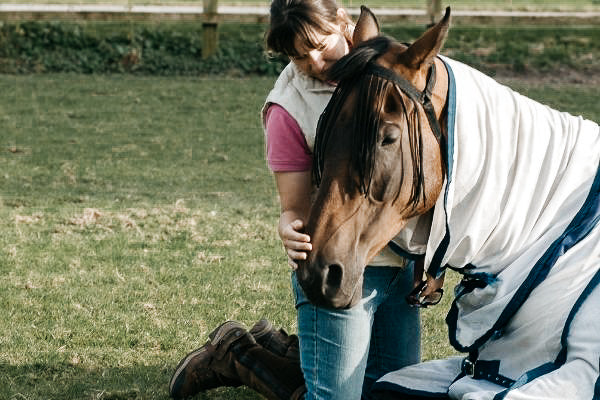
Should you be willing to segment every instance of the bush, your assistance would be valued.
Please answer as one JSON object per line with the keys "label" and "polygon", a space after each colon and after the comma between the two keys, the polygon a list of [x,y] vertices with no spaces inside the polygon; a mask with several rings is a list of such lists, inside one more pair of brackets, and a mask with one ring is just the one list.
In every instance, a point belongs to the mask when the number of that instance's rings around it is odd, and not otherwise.
{"label": "bush", "polygon": [[167,75],[192,75],[217,73],[277,75],[287,63],[285,59],[268,59],[263,50],[263,26],[252,25],[220,26],[219,49],[216,55],[206,59],[202,59],[202,29],[199,23],[169,23],[153,25],[143,23],[118,25],[114,23],[89,23],[26,22],[14,24],[0,24],[0,73],[70,72],[87,73],[129,73]]}
{"label": "bush", "polygon": [[[263,75],[276,76],[288,61],[282,58],[268,59],[263,49],[264,24],[220,24],[219,29],[219,48],[216,56],[202,59],[202,28],[200,22],[166,22],[156,23],[134,22],[31,22],[4,24],[0,21],[0,73],[72,72],[85,73],[126,73],[164,75],[199,75],[204,74]],[[563,74],[566,68],[582,75],[599,74],[600,62],[594,55],[600,51],[600,41],[594,39],[600,34],[600,26],[491,26],[457,26],[452,29],[443,51],[448,56],[467,63],[492,75],[504,72],[524,74]],[[424,27],[410,24],[395,24],[384,27],[384,33],[402,41],[413,41],[423,32]]]}

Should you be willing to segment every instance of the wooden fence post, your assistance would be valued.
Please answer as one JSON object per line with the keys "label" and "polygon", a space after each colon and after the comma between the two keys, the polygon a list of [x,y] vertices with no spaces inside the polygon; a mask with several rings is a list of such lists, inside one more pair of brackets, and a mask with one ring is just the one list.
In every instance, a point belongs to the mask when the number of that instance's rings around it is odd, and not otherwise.
{"label": "wooden fence post", "polygon": [[427,13],[430,19],[430,24],[432,25],[436,23],[441,16],[442,8],[441,0],[427,0]]}
{"label": "wooden fence post", "polygon": [[202,57],[207,58],[215,54],[218,47],[218,27],[217,0],[203,0],[203,8],[204,18],[202,26],[203,28],[203,38]]}

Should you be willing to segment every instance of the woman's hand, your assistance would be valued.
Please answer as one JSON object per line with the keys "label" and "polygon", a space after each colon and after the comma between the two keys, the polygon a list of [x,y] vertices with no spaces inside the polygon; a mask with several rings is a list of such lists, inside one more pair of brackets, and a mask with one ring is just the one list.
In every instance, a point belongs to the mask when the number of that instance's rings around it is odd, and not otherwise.
{"label": "woman's hand", "polygon": [[279,234],[288,256],[288,263],[293,270],[298,269],[297,260],[306,260],[308,256],[307,252],[313,249],[308,235],[301,232],[304,227],[304,223],[299,219],[295,219],[288,223],[285,219],[284,214],[280,220]]}
{"label": "woman's hand", "polygon": [[443,291],[444,275],[437,279],[425,272],[425,278],[423,278],[424,272],[424,257],[421,257],[414,262],[414,271],[413,288],[410,293],[406,296],[406,301],[412,306],[425,308],[431,305],[435,305],[439,303],[443,295]]}
{"label": "woman's hand", "polygon": [[[443,287],[445,275],[444,275],[437,279],[433,277],[424,271],[424,256],[416,260],[414,264],[414,270],[413,289],[419,286],[424,282],[426,283],[426,288],[422,291],[421,295],[428,295]],[[425,279],[423,276],[425,272]]]}

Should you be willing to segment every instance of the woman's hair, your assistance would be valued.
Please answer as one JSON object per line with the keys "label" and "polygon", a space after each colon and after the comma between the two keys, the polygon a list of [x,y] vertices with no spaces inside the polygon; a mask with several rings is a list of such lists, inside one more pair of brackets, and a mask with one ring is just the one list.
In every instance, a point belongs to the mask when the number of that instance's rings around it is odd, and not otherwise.
{"label": "woman's hair", "polygon": [[300,55],[295,45],[297,36],[303,41],[308,48],[318,48],[319,45],[315,33],[328,35],[334,33],[331,26],[337,22],[337,11],[338,7],[335,0],[273,0],[270,9],[270,26],[265,36],[266,48],[269,53],[282,54],[292,58]]}

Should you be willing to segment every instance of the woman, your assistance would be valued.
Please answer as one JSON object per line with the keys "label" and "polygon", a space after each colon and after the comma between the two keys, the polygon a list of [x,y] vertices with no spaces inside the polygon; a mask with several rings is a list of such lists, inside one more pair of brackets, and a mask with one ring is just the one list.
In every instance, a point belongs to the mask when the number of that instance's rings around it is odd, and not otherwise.
{"label": "woman", "polygon": [[[292,272],[292,281],[296,302],[301,372],[296,354],[296,338],[273,330],[264,320],[248,332],[239,324],[229,321],[211,333],[211,341],[182,360],[171,381],[171,395],[177,399],[217,386],[247,384],[270,398],[339,399],[346,400],[368,398],[371,385],[386,373],[420,361],[420,334],[418,309],[408,305],[404,299],[413,286],[412,265],[387,248],[372,260],[364,275],[363,299],[357,306],[346,310],[329,310],[310,305]],[[271,5],[269,30],[265,36],[268,52],[287,55],[291,61],[281,74],[267,97],[262,114],[266,136],[268,165],[274,174],[281,205],[281,212],[278,231],[293,270],[297,269],[297,260],[304,260],[311,249],[310,238],[302,233],[309,211],[314,188],[311,179],[312,151],[318,119],[336,87],[326,80],[327,69],[351,50],[354,25],[344,9],[338,8],[334,0],[274,0]],[[284,351],[276,352],[268,343],[280,345]]]}

